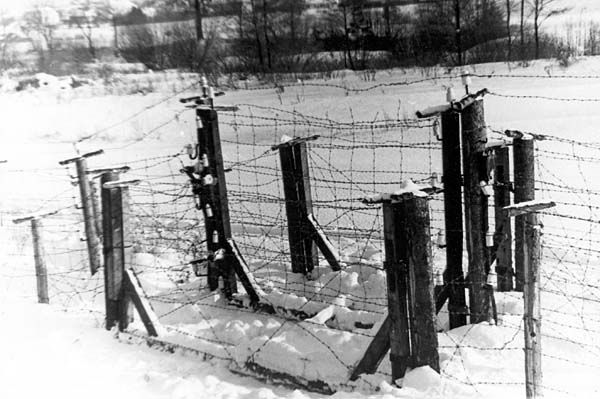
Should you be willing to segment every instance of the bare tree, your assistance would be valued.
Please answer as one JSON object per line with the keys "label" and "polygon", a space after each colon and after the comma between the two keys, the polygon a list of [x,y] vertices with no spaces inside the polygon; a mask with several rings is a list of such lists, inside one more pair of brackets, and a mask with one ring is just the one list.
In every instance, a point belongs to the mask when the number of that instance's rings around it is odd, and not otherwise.
{"label": "bare tree", "polygon": [[7,16],[6,15],[4,10],[0,10],[0,70],[10,67],[14,60],[12,56],[9,51],[11,43],[18,37],[11,29],[11,25],[14,21],[14,19]]}
{"label": "bare tree", "polygon": [[507,61],[510,61],[512,57],[512,44],[511,21],[511,15],[515,5],[513,0],[506,0],[506,19],[507,41]]}
{"label": "bare tree", "polygon": [[94,59],[97,58],[97,50],[94,41],[94,30],[98,27],[100,23],[108,22],[112,19],[113,11],[108,1],[104,0],[78,0],[73,4],[75,13],[70,18],[69,23],[76,25],[81,32],[85,39],[90,56]]}
{"label": "bare tree", "polygon": [[553,16],[559,15],[569,11],[572,7],[558,7],[557,3],[558,3],[562,0],[529,0],[532,10],[534,21],[534,29],[535,51],[535,58],[539,58],[539,30],[544,21]]}
{"label": "bare tree", "polygon": [[60,22],[60,18],[58,12],[46,3],[42,1],[33,4],[33,8],[24,15],[23,20],[22,29],[29,37],[35,50],[38,54],[41,69],[45,69],[52,60],[56,49],[56,45],[55,32]]}
{"label": "bare tree", "polygon": [[525,45],[524,29],[525,19],[525,5],[526,1],[525,0],[521,0],[520,9],[520,44],[521,58],[524,59],[525,52],[524,54],[525,49],[524,45]]}

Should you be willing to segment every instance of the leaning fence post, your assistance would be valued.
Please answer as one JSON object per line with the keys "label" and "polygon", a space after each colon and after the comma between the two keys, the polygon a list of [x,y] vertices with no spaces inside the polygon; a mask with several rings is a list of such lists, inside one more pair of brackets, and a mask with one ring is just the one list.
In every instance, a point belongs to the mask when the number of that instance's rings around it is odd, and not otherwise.
{"label": "leaning fence post", "polygon": [[463,237],[462,194],[461,154],[460,137],[461,114],[452,110],[441,113],[442,134],[443,179],[444,189],[444,208],[446,243],[446,254],[447,264],[444,276],[444,286],[448,291],[448,308],[450,329],[466,325],[466,316],[468,311],[465,298],[463,264]]}
{"label": "leaning fence post", "polygon": [[478,99],[463,109],[462,117],[463,165],[466,230],[466,239],[469,262],[468,272],[470,320],[473,324],[488,320],[490,316],[490,294],[486,286],[489,267],[488,249],[486,243],[486,236],[488,232],[488,189],[489,178],[486,152],[487,130],[484,118],[484,108],[482,99]]}
{"label": "leaning fence post", "polygon": [[390,334],[390,358],[392,365],[392,377],[394,381],[404,376],[407,367],[415,367],[428,365],[439,371],[439,359],[437,349],[437,332],[435,324],[435,304],[433,296],[433,283],[429,226],[429,212],[427,198],[416,196],[410,192],[383,203],[385,259],[388,287],[388,311],[391,323]]}
{"label": "leaning fence post", "polygon": [[511,220],[506,214],[503,208],[510,205],[510,190],[511,186],[510,179],[510,168],[509,151],[508,146],[494,149],[495,163],[494,176],[495,180],[494,185],[495,222],[494,247],[496,250],[496,270],[498,282],[497,287],[499,292],[512,291],[513,287],[512,248],[512,237]]}
{"label": "leaning fence post", "polygon": [[523,275],[524,319],[525,361],[526,398],[531,399],[543,397],[542,386],[542,371],[541,332],[540,271],[542,251],[542,244],[541,240],[542,228],[538,211],[554,207],[555,203],[551,201],[539,202],[532,200],[504,208],[507,213],[508,217],[525,217],[524,250],[525,254]]}
{"label": "leaning fence post", "polygon": [[77,157],[59,162],[60,165],[65,165],[75,162],[77,173],[83,212],[85,230],[91,273],[95,274],[101,265],[101,252],[99,235],[96,229],[96,224],[94,214],[94,209],[92,197],[93,195],[87,175],[87,158],[96,155],[102,154],[103,150],[93,152]]}
{"label": "leaning fence post", "polygon": [[[534,142],[533,137],[523,134],[519,137],[515,137],[513,141],[514,173],[514,203],[518,203],[535,200],[535,176],[534,153]],[[515,218],[515,291],[523,291],[524,277],[524,266],[526,261],[525,244],[525,235],[526,217],[521,215]]]}

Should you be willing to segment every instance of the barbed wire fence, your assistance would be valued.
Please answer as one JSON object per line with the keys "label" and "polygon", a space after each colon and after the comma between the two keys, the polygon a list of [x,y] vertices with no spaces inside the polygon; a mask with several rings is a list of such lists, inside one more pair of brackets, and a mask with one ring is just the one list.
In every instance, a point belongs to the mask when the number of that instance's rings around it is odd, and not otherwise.
{"label": "barbed wire fence", "polygon": [[[346,380],[385,314],[387,302],[383,256],[383,222],[380,206],[364,204],[363,199],[394,190],[406,178],[425,185],[437,184],[443,173],[438,118],[420,119],[389,118],[380,120],[339,122],[328,117],[317,117],[276,108],[241,103],[236,111],[221,112],[223,154],[226,164],[232,233],[249,266],[255,284],[265,291],[277,312],[260,318],[251,307],[233,306],[206,287],[206,273],[196,260],[206,257],[204,221],[186,176],[179,171],[191,162],[185,152],[129,161],[128,177],[142,182],[130,188],[134,257],[131,265],[166,334],[159,339],[217,359],[253,367],[253,372],[278,371],[281,375],[303,373],[292,382],[319,390],[357,388]],[[599,158],[600,144],[529,132],[536,140],[536,197],[551,199],[558,205],[553,211],[544,211],[544,251],[541,286],[542,294],[544,389],[558,395],[599,390],[593,379],[599,358],[600,304],[598,252],[598,184],[594,179]],[[521,394],[525,384],[523,374],[523,314],[521,292],[496,293],[499,325],[473,324],[448,331],[444,321],[449,315],[447,308],[440,311],[440,369],[446,391],[484,394],[499,389]],[[320,136],[308,143],[310,176],[315,217],[340,254],[345,267],[341,272],[330,271],[323,258],[310,279],[290,272],[290,252],[282,173],[277,151],[272,149],[284,137],[305,137]],[[50,301],[67,307],[101,305],[104,288],[101,276],[90,277],[77,189],[73,185],[58,196],[40,202],[39,208],[56,208],[59,212],[43,220],[50,295]],[[6,251],[3,277],[33,299],[36,276],[27,225],[12,225],[11,219],[25,212],[12,206],[0,214]],[[444,199],[438,193],[430,199],[432,244],[444,228]],[[52,170],[10,170],[6,173],[37,174],[38,178],[72,180],[63,167]],[[435,274],[444,271],[444,253],[434,245]],[[591,99],[502,95],[512,97],[559,101],[598,101]],[[401,82],[356,89],[340,86],[343,91],[358,92],[411,83]],[[336,317],[322,322],[316,316],[333,304]],[[380,377],[391,378],[390,363],[384,359],[379,369]],[[578,371],[576,381],[564,379],[564,368]],[[596,79],[592,76],[561,76],[560,79]],[[500,136],[505,131],[488,127],[489,131]],[[138,142],[142,142],[156,130],[151,128]],[[484,77],[514,78],[519,76],[480,75]],[[290,349],[283,340],[299,344]],[[141,336],[134,327],[132,334]]]}

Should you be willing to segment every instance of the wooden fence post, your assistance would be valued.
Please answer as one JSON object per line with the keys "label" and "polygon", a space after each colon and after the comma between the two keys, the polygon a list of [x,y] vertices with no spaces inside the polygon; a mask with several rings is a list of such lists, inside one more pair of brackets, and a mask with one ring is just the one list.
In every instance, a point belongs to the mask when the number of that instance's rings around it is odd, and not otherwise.
{"label": "wooden fence post", "polygon": [[70,159],[59,162],[60,165],[66,165],[71,163],[75,163],[76,167],[80,192],[84,221],[85,233],[91,272],[93,276],[101,266],[101,251],[99,235],[96,229],[96,223],[94,215],[93,196],[89,180],[87,176],[87,163],[86,159],[92,156],[102,154],[103,150],[92,152]]}
{"label": "wooden fence post", "polygon": [[511,186],[510,179],[510,170],[509,149],[505,147],[495,149],[494,193],[495,213],[495,223],[494,246],[496,257],[496,270],[498,282],[497,288],[499,292],[513,291],[512,245],[512,237],[511,220],[503,209],[511,204],[510,191]]}
{"label": "wooden fence post", "polygon": [[435,324],[435,304],[433,296],[433,284],[430,237],[429,232],[429,212],[427,198],[405,194],[401,197],[383,204],[385,257],[385,266],[388,284],[388,311],[391,323],[390,328],[390,359],[392,363],[392,377],[394,381],[403,377],[408,366],[413,367],[428,365],[439,371],[439,359],[437,349],[437,332]]}
{"label": "wooden fence post", "polygon": [[229,250],[222,258],[215,255],[221,251],[229,248],[228,240],[232,237],[231,231],[227,192],[217,113],[213,108],[197,108],[196,112],[199,125],[197,130],[198,150],[198,172],[201,177],[200,205],[204,214],[206,239],[209,254],[208,283],[211,290],[216,290],[219,286],[219,276],[223,281],[223,291],[229,299],[237,290],[236,276],[234,266],[233,254]]}
{"label": "wooden fence post", "polygon": [[47,304],[49,303],[47,269],[44,257],[43,250],[42,232],[41,221],[38,217],[31,219],[31,226],[33,241],[34,256],[36,273],[37,290],[39,303]]}
{"label": "wooden fence post", "polygon": [[282,173],[288,223],[288,232],[289,244],[292,262],[292,271],[296,273],[309,274],[318,264],[318,256],[317,249],[319,249],[334,272],[341,270],[340,257],[316,219],[313,214],[307,147],[307,141],[316,139],[320,136],[311,136],[303,138],[294,138],[277,145],[272,146],[272,150],[278,150],[280,155]]}
{"label": "wooden fence post", "polygon": [[463,228],[462,205],[462,184],[460,136],[461,114],[455,111],[446,111],[441,114],[442,134],[443,177],[444,189],[444,205],[447,265],[444,274],[444,286],[447,291],[448,301],[449,323],[451,329],[466,325],[466,317],[468,310],[466,305],[463,266]]}
{"label": "wooden fence post", "polygon": [[181,99],[183,103],[193,100],[196,104],[197,140],[196,152],[198,160],[196,166],[187,166],[180,170],[190,178],[193,193],[198,199],[197,208],[203,211],[205,223],[205,232],[208,254],[208,285],[210,290],[215,290],[219,288],[219,278],[222,278],[223,285],[222,290],[227,299],[233,299],[233,295],[238,292],[237,287],[237,276],[249,297],[252,304],[257,305],[260,299],[261,290],[252,283],[250,270],[233,239],[231,230],[224,165],[220,139],[217,109],[232,111],[238,107],[214,107],[212,98],[209,94],[213,91],[205,84],[203,88],[204,95]]}
{"label": "wooden fence post", "polygon": [[104,233],[105,257],[105,287],[107,319],[106,328],[110,329],[118,324],[119,331],[125,330],[133,319],[133,304],[150,336],[158,336],[158,319],[152,310],[150,304],[144,297],[141,286],[131,267],[133,255],[133,244],[131,234],[129,194],[129,186],[140,182],[138,180],[124,181],[119,181],[117,173],[107,172],[101,177],[102,187]]}
{"label": "wooden fence post", "polygon": [[464,177],[464,189],[466,228],[466,238],[469,263],[468,271],[470,322],[473,324],[490,319],[490,293],[486,286],[490,266],[486,238],[488,230],[488,200],[487,195],[483,188],[488,185],[489,179],[486,151],[487,131],[484,116],[483,100],[479,99],[464,108],[462,112],[463,171]]}
{"label": "wooden fence post", "polygon": [[123,261],[120,251],[114,247],[122,239],[118,237],[120,226],[121,220],[120,216],[113,216],[117,211],[116,201],[120,201],[120,193],[105,188],[105,184],[119,179],[118,173],[108,172],[101,175],[101,192],[102,206],[103,238],[104,270],[105,292],[106,320],[106,329],[110,330],[119,322],[120,308],[120,300],[122,296],[122,278],[124,268]]}
{"label": "wooden fence post", "polygon": [[47,267],[45,262],[43,246],[42,228],[41,219],[47,216],[56,214],[59,211],[53,211],[42,214],[35,214],[18,218],[13,220],[13,223],[18,224],[28,221],[30,222],[34,255],[34,260],[36,275],[36,280],[38,303],[49,304],[48,283],[48,278]]}
{"label": "wooden fence post", "polygon": [[[514,172],[514,200],[515,204],[523,202],[530,201],[535,199],[535,176],[534,153],[534,140],[530,137],[523,136],[514,138],[513,142]],[[515,291],[523,291],[524,279],[524,266],[526,261],[525,244],[526,217],[522,215],[515,217]]]}
{"label": "wooden fence post", "polygon": [[410,366],[413,368],[427,365],[439,372],[439,361],[434,290],[433,266],[430,233],[430,220],[428,199],[424,197],[410,197],[402,202],[401,223],[405,226],[404,249],[407,258],[402,261],[408,265],[410,285],[409,292],[409,301],[411,320],[410,328],[411,332],[411,361]]}
{"label": "wooden fence post", "polygon": [[311,236],[311,232],[308,225],[307,215],[312,213],[312,202],[310,184],[306,141],[301,141],[288,145],[279,146],[279,152],[281,163],[286,212],[288,223],[288,233],[292,272],[305,274],[311,273],[318,261],[317,246]]}
{"label": "wooden fence post", "polygon": [[537,398],[542,396],[541,343],[541,319],[540,286],[541,236],[541,225],[539,221],[539,217],[535,212],[527,215],[525,222],[526,225],[525,232],[526,261],[524,267],[524,284],[523,288],[524,296],[524,310],[525,361],[526,377],[526,398]]}
{"label": "wooden fence post", "polygon": [[83,211],[86,240],[88,251],[91,271],[94,275],[101,266],[100,247],[99,236],[96,230],[92,197],[92,193],[89,181],[87,175],[87,162],[85,158],[81,158],[76,161],[76,165]]}
{"label": "wooden fence post", "polygon": [[91,196],[94,216],[95,230],[98,236],[100,241],[102,240],[102,219],[101,202],[100,195],[99,182],[90,179]]}
{"label": "wooden fence post", "polygon": [[542,387],[542,370],[541,333],[540,270],[542,254],[542,244],[541,240],[542,228],[538,211],[554,207],[555,203],[550,201],[538,202],[533,200],[509,206],[504,208],[507,213],[508,217],[525,217],[524,246],[525,255],[523,275],[524,319],[525,363],[526,397],[530,399],[538,398],[543,396]]}

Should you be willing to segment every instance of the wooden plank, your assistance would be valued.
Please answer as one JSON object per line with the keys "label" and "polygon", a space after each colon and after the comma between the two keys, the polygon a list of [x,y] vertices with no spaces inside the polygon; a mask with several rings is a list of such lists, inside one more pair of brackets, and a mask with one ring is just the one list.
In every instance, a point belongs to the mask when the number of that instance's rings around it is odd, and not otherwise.
{"label": "wooden plank", "polygon": [[286,213],[288,228],[288,238],[291,261],[292,272],[305,274],[314,268],[314,259],[310,257],[306,259],[305,252],[303,235],[301,230],[302,220],[301,205],[299,201],[297,186],[295,180],[296,175],[294,157],[292,147],[287,146],[279,148],[285,203]]}
{"label": "wooden plank", "polygon": [[292,146],[295,174],[294,178],[297,190],[301,216],[300,227],[302,234],[304,257],[307,261],[307,272],[312,272],[313,268],[319,263],[317,246],[312,233],[312,227],[308,219],[308,215],[313,213],[308,157],[307,142],[303,141]]}
{"label": "wooden plank", "polygon": [[357,380],[361,374],[372,374],[376,372],[378,367],[386,353],[390,350],[390,342],[391,320],[387,315],[366,350],[363,356],[352,371],[350,378],[351,382]]}
{"label": "wooden plank", "polygon": [[290,253],[293,272],[306,274],[311,272],[318,263],[317,247],[313,239],[313,229],[307,218],[312,211],[312,206],[306,145],[306,141],[297,141],[293,145],[279,146],[279,150],[286,208],[286,214],[288,222],[288,236]]}
{"label": "wooden plank", "polygon": [[150,304],[144,294],[139,281],[131,269],[126,269],[124,276],[124,280],[126,295],[129,296],[135,307],[150,337],[158,337],[158,330],[157,328],[160,324],[159,319],[153,311]]}
{"label": "wooden plank", "polygon": [[448,301],[449,321],[451,329],[466,325],[466,317],[467,311],[464,284],[463,259],[463,225],[462,192],[461,152],[460,139],[460,131],[461,115],[453,111],[443,113],[441,118],[443,139],[442,144],[443,170],[444,196],[444,212],[446,243],[446,269],[444,273],[444,283],[448,288]]}
{"label": "wooden plank", "polygon": [[[535,170],[534,147],[534,141],[528,137],[516,137],[513,142],[514,184],[514,200],[515,204],[523,202],[530,201],[535,199]],[[524,277],[524,267],[526,254],[524,249],[525,243],[525,232],[526,216],[518,216],[515,220],[515,287],[516,291],[523,291]]]}
{"label": "wooden plank", "polygon": [[325,234],[323,230],[315,218],[313,214],[308,214],[308,220],[312,229],[312,236],[321,252],[329,264],[332,270],[337,271],[341,271],[340,258],[339,254]]}
{"label": "wooden plank", "polygon": [[426,365],[439,372],[439,361],[434,291],[433,267],[430,234],[430,227],[429,206],[427,198],[414,196],[401,202],[399,206],[399,217],[396,221],[402,228],[403,234],[399,243],[401,257],[400,262],[408,266],[409,286],[408,293],[408,305],[409,309],[411,354],[410,367],[414,368]]}
{"label": "wooden plank", "polygon": [[407,264],[401,261],[406,258],[405,249],[401,244],[404,226],[399,223],[399,203],[383,203],[385,257],[384,266],[387,277],[388,305],[388,312],[390,319],[390,359],[392,366],[392,381],[403,377],[409,364],[410,354],[409,311],[407,304],[408,298],[408,275]]}
{"label": "wooden plank", "polygon": [[250,270],[237,245],[233,239],[228,239],[228,250],[233,258],[230,262],[234,265],[234,268],[239,279],[250,298],[252,304],[257,304],[260,300],[260,298],[264,296],[264,293],[260,287],[255,287],[251,281],[252,273]]}
{"label": "wooden plank", "polygon": [[508,217],[517,217],[531,213],[551,208],[556,206],[555,202],[547,200],[532,200],[504,207],[503,209],[506,213]]}
{"label": "wooden plank", "polygon": [[[496,270],[498,281],[497,289],[501,292],[512,291],[513,287],[512,246],[512,234],[511,221],[503,208],[511,204],[510,183],[510,158],[509,149],[505,147],[494,149],[495,162],[494,173],[495,178],[494,189],[495,222],[494,245],[493,250],[497,260],[496,265]],[[489,262],[493,262],[492,258]]]}
{"label": "wooden plank", "polygon": [[490,267],[486,237],[488,229],[488,197],[482,192],[481,182],[488,183],[489,179],[485,144],[487,140],[487,128],[485,123],[484,114],[483,100],[478,100],[469,105],[462,113],[463,168],[466,227],[466,237],[468,257],[469,291],[469,306],[470,322],[474,324],[492,319],[489,294],[486,289],[487,275]]}

